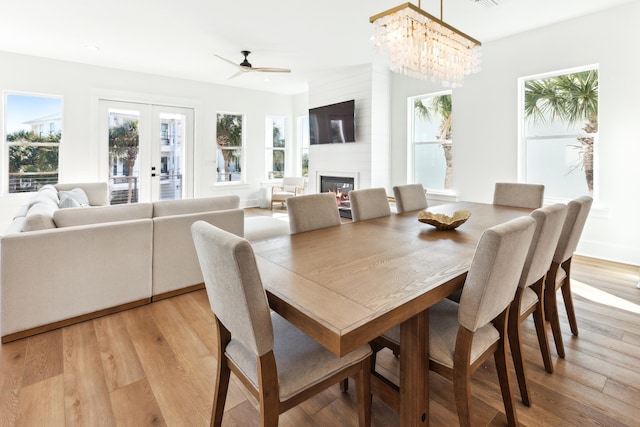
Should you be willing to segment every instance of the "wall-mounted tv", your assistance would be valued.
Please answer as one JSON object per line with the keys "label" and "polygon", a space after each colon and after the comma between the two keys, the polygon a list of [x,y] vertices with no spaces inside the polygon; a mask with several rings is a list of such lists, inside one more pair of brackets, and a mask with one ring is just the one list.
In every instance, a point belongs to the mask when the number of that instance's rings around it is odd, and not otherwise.
{"label": "wall-mounted tv", "polygon": [[310,145],[322,144],[355,142],[355,100],[351,100],[343,102],[309,109],[309,121]]}

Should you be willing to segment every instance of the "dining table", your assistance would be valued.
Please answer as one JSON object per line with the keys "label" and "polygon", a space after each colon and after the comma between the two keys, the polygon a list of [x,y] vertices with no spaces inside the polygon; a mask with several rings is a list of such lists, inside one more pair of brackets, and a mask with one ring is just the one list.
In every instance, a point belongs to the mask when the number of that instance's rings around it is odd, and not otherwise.
{"label": "dining table", "polygon": [[272,309],[335,354],[341,356],[372,340],[396,325],[400,325],[399,384],[395,385],[373,374],[371,378],[372,393],[398,412],[400,426],[429,426],[428,336],[429,326],[428,309],[462,287],[480,237],[485,229],[531,212],[527,209],[471,202],[454,202],[428,207],[429,212],[451,215],[460,209],[472,212],[467,221],[454,230],[441,230],[417,220],[419,211],[407,212],[290,235],[280,236],[252,243],[262,280]]}

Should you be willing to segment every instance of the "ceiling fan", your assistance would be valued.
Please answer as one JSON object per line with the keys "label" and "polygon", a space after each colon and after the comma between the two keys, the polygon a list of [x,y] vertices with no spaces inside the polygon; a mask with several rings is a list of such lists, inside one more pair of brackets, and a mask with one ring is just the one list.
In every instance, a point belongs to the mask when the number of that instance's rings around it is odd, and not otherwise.
{"label": "ceiling fan", "polygon": [[228,63],[233,65],[240,70],[228,79],[232,79],[236,77],[241,74],[249,72],[260,72],[283,73],[290,73],[292,70],[283,68],[259,67],[253,67],[246,57],[252,52],[245,50],[241,51],[241,53],[244,57],[244,60],[239,64],[220,56],[216,54],[215,56],[219,58]]}

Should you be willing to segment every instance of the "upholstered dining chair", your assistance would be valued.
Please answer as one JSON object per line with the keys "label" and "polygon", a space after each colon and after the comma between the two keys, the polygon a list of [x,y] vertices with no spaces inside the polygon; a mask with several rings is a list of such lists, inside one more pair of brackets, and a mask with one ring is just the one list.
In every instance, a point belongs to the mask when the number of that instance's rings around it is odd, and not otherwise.
{"label": "upholstered dining chair", "polygon": [[550,322],[558,357],[565,358],[565,353],[559,319],[557,300],[557,289],[561,290],[571,331],[574,336],[578,336],[578,329],[573,302],[570,284],[571,274],[571,260],[576,249],[587,219],[593,200],[590,196],[583,196],[569,202],[567,206],[567,213],[557,247],[554,254],[550,269],[547,275],[545,285],[545,312],[546,320]]}
{"label": "upholstered dining chair", "polygon": [[[470,416],[471,388],[470,376],[489,356],[494,355],[508,426],[517,426],[517,419],[506,360],[507,350],[507,324],[510,305],[515,295],[535,229],[535,220],[530,217],[520,217],[486,230],[478,243],[463,289],[459,304],[446,298],[429,309],[429,369],[452,381],[460,427],[468,427],[472,425]],[[393,343],[399,345],[400,327],[394,327],[379,339],[388,341],[383,346]]]}
{"label": "upholstered dining chair", "polygon": [[568,208],[563,204],[556,204],[535,210],[530,215],[537,221],[533,239],[524,265],[517,290],[510,308],[508,324],[508,336],[522,402],[527,406],[531,406],[531,399],[528,389],[520,335],[521,324],[532,312],[539,345],[545,369],[549,373],[553,373],[553,367],[546,332],[543,301],[544,282],[557,246]]}
{"label": "upholstered dining chair", "polygon": [[394,186],[393,191],[395,200],[397,213],[402,213],[408,211],[419,210],[423,210],[427,208],[427,204],[426,191],[422,184],[406,184],[408,185]]}
{"label": "upholstered dining chair", "polygon": [[353,190],[349,192],[349,199],[351,204],[352,220],[356,222],[379,217],[388,216],[391,214],[389,203],[386,192],[384,188],[370,188],[368,189]]}
{"label": "upholstered dining chair", "polygon": [[248,241],[202,221],[192,224],[192,235],[203,274],[207,294],[214,316],[218,340],[216,381],[211,422],[211,426],[221,426],[231,371],[235,374],[260,403],[261,426],[278,426],[279,415],[319,392],[351,375],[356,379],[359,426],[370,427],[371,394],[370,389],[370,366],[371,348],[365,345],[342,357],[336,356],[278,315],[270,311],[252,248]]}
{"label": "upholstered dining chair", "polygon": [[333,193],[328,192],[326,193],[314,194],[299,196],[288,200],[287,205],[291,234],[295,234],[333,226],[340,225],[341,221],[335,196]]}
{"label": "upholstered dining chair", "polygon": [[271,210],[273,207],[274,203],[281,203],[283,207],[288,199],[303,194],[305,182],[304,177],[284,177],[281,185],[275,185],[272,187],[271,200]]}
{"label": "upholstered dining chair", "polygon": [[493,204],[498,205],[536,209],[542,207],[544,198],[544,185],[519,183],[495,183]]}

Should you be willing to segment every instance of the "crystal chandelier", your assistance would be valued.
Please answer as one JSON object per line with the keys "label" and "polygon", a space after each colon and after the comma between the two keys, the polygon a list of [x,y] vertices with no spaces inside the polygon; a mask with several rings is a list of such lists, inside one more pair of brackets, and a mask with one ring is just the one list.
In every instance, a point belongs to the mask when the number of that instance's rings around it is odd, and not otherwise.
{"label": "crystal chandelier", "polygon": [[442,21],[442,0],[441,1],[441,18],[438,19],[422,10],[419,1],[417,7],[411,3],[406,3],[371,17],[370,21],[374,26],[373,44],[377,52],[389,55],[390,69],[394,72],[400,73],[417,78],[441,81],[443,85],[452,87],[461,86],[464,76],[480,70],[480,42]]}

